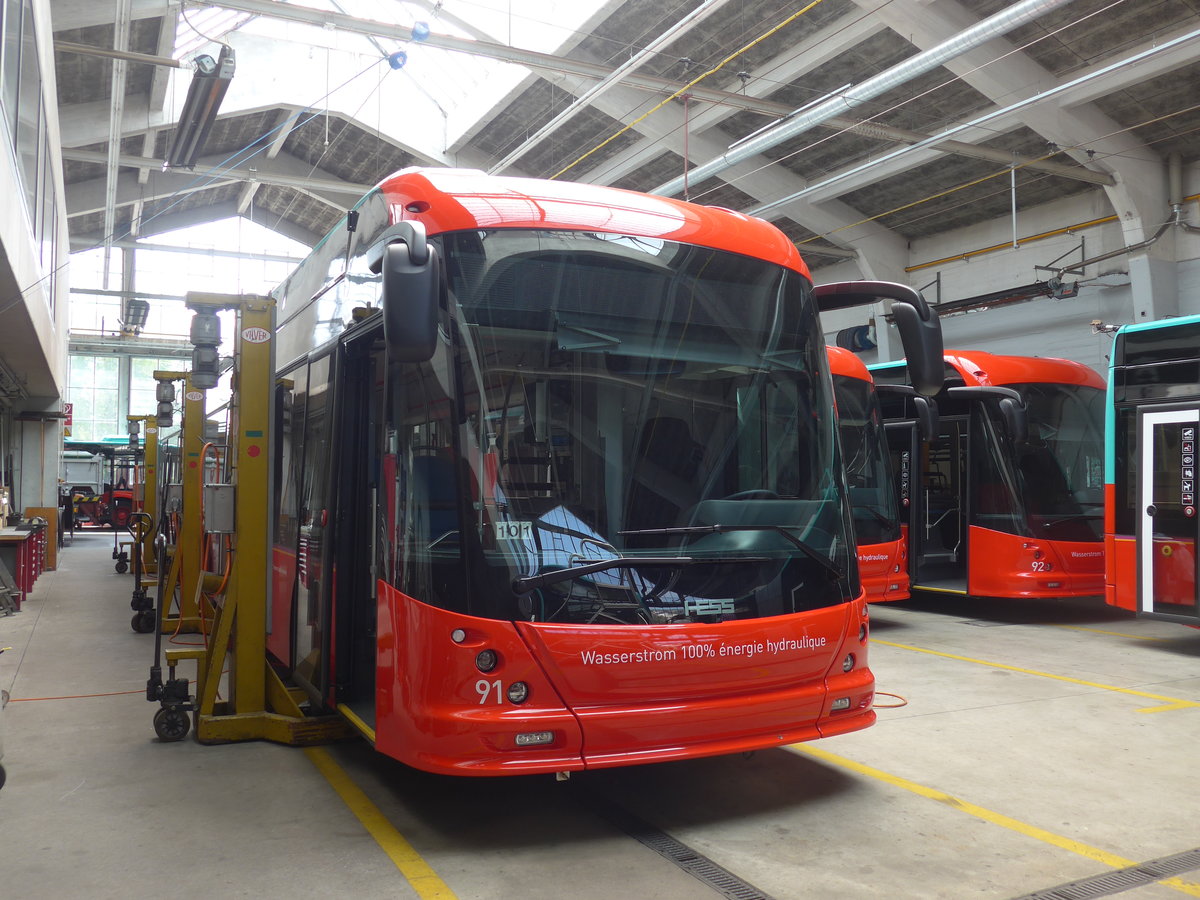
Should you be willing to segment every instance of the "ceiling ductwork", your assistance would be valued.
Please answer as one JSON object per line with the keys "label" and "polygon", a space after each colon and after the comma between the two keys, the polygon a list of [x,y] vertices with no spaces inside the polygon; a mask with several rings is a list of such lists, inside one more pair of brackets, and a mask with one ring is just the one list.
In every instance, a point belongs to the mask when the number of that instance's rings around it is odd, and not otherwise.
{"label": "ceiling ductwork", "polygon": [[653,189],[652,193],[667,196],[676,194],[683,190],[685,183],[696,184],[822,123],[837,115],[843,114],[979,46],[987,41],[1005,34],[1067,4],[1071,0],[1026,0],[980,22],[941,44],[921,53],[834,97],[784,119],[779,124],[751,139],[741,142],[721,156]]}

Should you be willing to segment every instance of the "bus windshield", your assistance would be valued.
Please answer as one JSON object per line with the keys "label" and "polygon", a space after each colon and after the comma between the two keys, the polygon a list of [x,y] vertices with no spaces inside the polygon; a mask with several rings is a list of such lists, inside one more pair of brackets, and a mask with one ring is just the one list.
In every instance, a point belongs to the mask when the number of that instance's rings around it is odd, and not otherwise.
{"label": "bus windshield", "polygon": [[1029,428],[1028,441],[1018,446],[1017,463],[1024,486],[1023,494],[1033,536],[1049,539],[1084,541],[1102,540],[1103,534],[1103,439],[1105,394],[1103,390],[1088,386],[1057,383],[1009,384],[1022,393],[1027,407]]}
{"label": "bus windshield", "polygon": [[857,378],[835,374],[833,378],[838,407],[839,431],[858,544],[868,545],[894,541],[900,539],[900,519],[897,499],[892,483],[889,459],[878,400],[872,384]]}
{"label": "bus windshield", "polygon": [[500,229],[450,233],[436,238],[450,282],[442,338],[431,362],[393,367],[389,450],[396,468],[393,582],[412,597],[474,615],[573,624],[660,624],[765,617],[847,602],[859,593],[851,524],[841,471],[822,335],[806,278],[785,268],[743,256],[659,239],[581,232]]}

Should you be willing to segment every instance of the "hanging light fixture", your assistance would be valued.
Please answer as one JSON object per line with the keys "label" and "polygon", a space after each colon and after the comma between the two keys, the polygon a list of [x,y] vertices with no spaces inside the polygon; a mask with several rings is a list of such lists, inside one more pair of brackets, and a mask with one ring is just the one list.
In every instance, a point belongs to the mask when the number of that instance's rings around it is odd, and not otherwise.
{"label": "hanging light fixture", "polygon": [[124,316],[121,322],[121,333],[123,337],[136,337],[145,325],[147,320],[150,306],[149,302],[144,299],[133,298],[126,301]]}
{"label": "hanging light fixture", "polygon": [[235,52],[227,45],[222,47],[217,61],[205,53],[194,60],[195,69],[179,121],[165,160],[165,168],[193,168],[216,119],[220,105],[232,79],[235,67]]}

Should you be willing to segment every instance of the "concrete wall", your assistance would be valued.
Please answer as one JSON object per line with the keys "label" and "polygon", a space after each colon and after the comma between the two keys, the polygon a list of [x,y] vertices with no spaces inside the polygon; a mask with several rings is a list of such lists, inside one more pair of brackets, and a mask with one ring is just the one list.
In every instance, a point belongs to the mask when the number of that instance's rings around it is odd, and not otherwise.
{"label": "concrete wall", "polygon": [[[1014,226],[1010,218],[983,223],[932,239],[914,241],[909,249],[908,284],[921,289],[929,302],[952,303],[1051,279],[1055,269],[1109,253],[1117,255],[1062,278],[1068,284],[1078,283],[1077,296],[1061,299],[1041,298],[1009,304],[984,304],[970,312],[942,316],[945,347],[1022,355],[1063,357],[1083,362],[1105,375],[1112,337],[1092,329],[1094,319],[1113,325],[1200,312],[1200,235],[1170,226],[1153,245],[1133,253],[1122,253],[1126,239],[1104,191],[1098,190],[1017,212],[1018,247],[1012,247]],[[860,353],[867,363],[903,356],[895,328],[883,328],[882,307],[829,314],[822,318],[828,343],[835,343],[838,330],[857,324],[874,324],[879,350]],[[1200,165],[1183,170],[1183,194],[1194,198],[1182,204],[1183,221],[1200,227]],[[859,277],[853,261],[813,271],[817,283]],[[1160,221],[1167,222],[1173,213],[1164,195]]]}
{"label": "concrete wall", "polygon": [[12,138],[6,127],[0,126],[0,185],[8,202],[0,204],[0,356],[1,370],[11,377],[0,403],[4,408],[0,430],[0,481],[13,487],[13,505],[18,512],[29,506],[57,506],[57,461],[61,448],[60,412],[67,367],[67,231],[49,0],[33,0],[32,6],[45,114],[45,146],[53,190],[54,227],[49,236],[58,249],[56,278],[48,277],[54,269],[53,258],[35,239],[34,224],[25,204]]}

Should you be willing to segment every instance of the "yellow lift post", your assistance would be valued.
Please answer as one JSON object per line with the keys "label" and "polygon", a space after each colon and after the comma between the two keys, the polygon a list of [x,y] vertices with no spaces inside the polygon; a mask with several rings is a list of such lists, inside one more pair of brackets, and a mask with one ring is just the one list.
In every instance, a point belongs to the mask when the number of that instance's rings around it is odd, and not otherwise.
{"label": "yellow lift post", "polygon": [[[306,745],[352,736],[347,722],[337,715],[308,716],[300,706],[304,693],[287,687],[268,660],[266,648],[267,612],[271,593],[272,425],[275,302],[271,297],[188,292],[187,307],[214,319],[217,310],[234,310],[237,315],[229,438],[232,483],[235,491],[234,526],[228,575],[223,590],[213,598],[217,613],[206,648],[167,650],[165,654],[170,674],[162,692],[162,707],[155,715],[155,729],[162,740],[179,740],[188,733],[187,709],[195,711],[197,739],[203,744],[262,739],[293,745]],[[173,674],[179,662],[191,658],[198,663],[195,699],[178,702],[180,680]],[[191,339],[198,347],[192,373],[195,380],[202,351],[211,349],[214,374],[217,338],[203,337],[212,345],[198,343],[197,334],[212,326],[198,327],[194,320]],[[229,663],[228,700],[216,699],[225,663]]]}
{"label": "yellow lift post", "polygon": [[[173,545],[168,547],[169,565],[165,579],[160,582],[158,604],[159,628],[161,633],[198,633],[205,630],[200,608],[202,565],[201,481],[203,474],[202,451],[205,439],[205,393],[195,387],[190,372],[157,370],[152,375],[160,385],[181,381],[183,385],[182,422],[180,448],[182,505],[179,529]],[[172,601],[177,587],[179,596],[178,614],[172,614]],[[156,418],[160,427],[166,427],[161,416]]]}
{"label": "yellow lift post", "polygon": [[[149,516],[151,521],[157,523],[158,519],[158,436],[157,417],[152,415],[131,415],[127,417],[130,424],[130,434],[135,424],[140,430],[144,428],[143,447],[143,477],[141,487],[142,512]],[[143,574],[153,575],[157,569],[154,551],[154,529],[143,532],[140,548]]]}
{"label": "yellow lift post", "polygon": [[131,445],[136,445],[144,423],[146,433],[143,448],[142,479],[135,487],[135,506],[139,500],[142,506],[132,513],[130,526],[134,540],[126,542],[132,551],[135,583],[130,606],[135,612],[130,624],[135,632],[144,633],[153,630],[157,621],[152,602],[148,595],[148,589],[156,585],[156,560],[153,564],[157,501],[157,420],[156,416],[128,415],[127,419]]}
{"label": "yellow lift post", "polygon": [[[144,449],[140,456],[142,464],[138,465],[141,433],[141,422],[148,417],[142,416],[127,415],[128,448],[133,452],[133,463],[135,476],[129,481],[129,487],[132,493],[132,502],[131,515],[127,525],[131,533],[131,538],[117,538],[114,555],[116,573],[123,574],[128,570],[132,551],[135,546],[140,548],[137,555],[141,555],[141,542],[136,532],[139,528],[148,540],[150,536],[145,533],[145,520],[141,518],[141,526],[135,526],[139,519],[138,504],[144,502]],[[141,471],[142,481],[138,481],[136,474]],[[135,558],[135,570],[140,562]],[[140,581],[135,590],[142,588]],[[114,531],[117,525],[114,519]]]}

